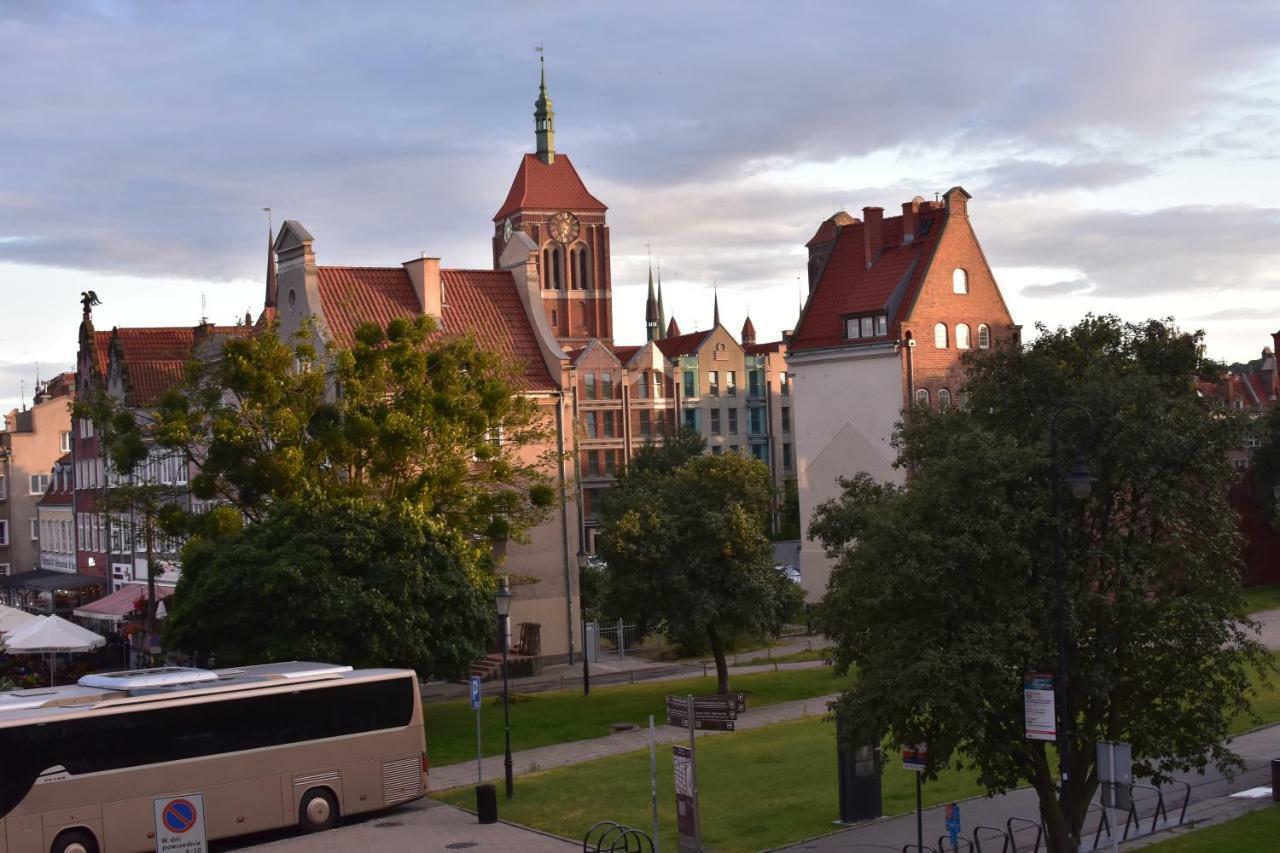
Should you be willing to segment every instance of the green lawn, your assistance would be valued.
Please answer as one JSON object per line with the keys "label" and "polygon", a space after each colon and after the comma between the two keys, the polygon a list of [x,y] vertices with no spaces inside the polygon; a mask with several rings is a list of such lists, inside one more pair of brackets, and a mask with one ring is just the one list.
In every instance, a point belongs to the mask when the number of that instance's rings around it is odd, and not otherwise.
{"label": "green lawn", "polygon": [[1263,586],[1253,587],[1244,590],[1247,607],[1247,611],[1252,614],[1274,609],[1280,609],[1280,585]]}
{"label": "green lawn", "polygon": [[[703,835],[708,847],[720,853],[754,851],[838,829],[832,822],[837,816],[834,726],[815,717],[749,731],[699,740],[697,748]],[[500,799],[500,817],[578,840],[594,822],[608,818],[648,831],[651,824],[648,750],[520,777],[516,782],[516,799],[510,804]],[[658,746],[658,799],[663,850],[675,850],[674,801],[670,744]],[[904,770],[893,755],[883,773],[884,814],[906,813],[914,809],[914,774]],[[925,805],[937,805],[980,793],[974,775],[968,772],[949,771],[924,786]],[[470,787],[437,795],[447,803],[474,809],[474,793]]]}
{"label": "green lawn", "polygon": [[[1253,685],[1257,692],[1251,699],[1253,714],[1247,713],[1238,716],[1229,729],[1230,734],[1235,735],[1266,724],[1280,722],[1280,674],[1272,672],[1267,683],[1263,683],[1262,675],[1256,672],[1252,678]],[[1280,667],[1280,652],[1274,652],[1272,656],[1273,663]]]}
{"label": "green lawn", "polygon": [[761,655],[757,654],[749,659],[739,659],[735,665],[744,666],[762,665],[775,663],[801,662],[827,660],[829,652],[819,647],[812,649],[799,651],[783,655]]}
{"label": "green lawn", "polygon": [[1160,853],[1254,853],[1258,851],[1275,850],[1280,844],[1280,807],[1274,806],[1219,824],[1153,845],[1146,849]]}
{"label": "green lawn", "polygon": [[[512,749],[516,751],[558,743],[608,736],[610,723],[628,722],[645,727],[650,713],[660,725],[664,723],[664,697],[669,693],[702,695],[715,692],[714,678],[691,679],[593,688],[590,696],[584,698],[579,691],[559,691],[517,696],[511,706]],[[829,667],[733,676],[732,688],[747,694],[748,709],[837,692],[849,681],[835,678]],[[475,716],[465,699],[424,705],[428,751],[433,767],[475,759]],[[485,755],[500,754],[503,746],[500,684],[485,684],[486,697],[481,713]]]}

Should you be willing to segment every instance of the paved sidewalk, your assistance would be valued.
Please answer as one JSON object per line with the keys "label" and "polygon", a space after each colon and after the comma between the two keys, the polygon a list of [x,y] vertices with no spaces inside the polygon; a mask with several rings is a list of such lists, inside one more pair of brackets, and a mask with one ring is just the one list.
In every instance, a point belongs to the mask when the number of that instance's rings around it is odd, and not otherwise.
{"label": "paved sidewalk", "polygon": [[[513,753],[513,767],[516,775],[568,765],[645,749],[649,746],[647,728],[598,738],[552,745]],[[736,731],[746,731],[781,722],[826,714],[828,702],[835,700],[837,693],[751,709],[737,719]],[[433,792],[477,784],[476,762],[469,761],[430,769],[430,785]],[[688,737],[687,730],[665,725],[664,719],[655,713],[655,737],[658,744],[674,743]],[[503,779],[503,755],[484,758],[482,766],[483,777],[487,781]],[[697,737],[718,736],[719,732],[698,731]]]}
{"label": "paved sidewalk", "polygon": [[1253,619],[1262,624],[1257,636],[1268,649],[1275,650],[1280,649],[1280,609],[1265,611],[1253,615]]}
{"label": "paved sidewalk", "polygon": [[[1190,795],[1186,822],[1216,823],[1270,803],[1269,798],[1264,800],[1233,798],[1232,794],[1270,784],[1270,759],[1280,757],[1280,725],[1274,725],[1237,737],[1232,743],[1233,749],[1244,759],[1247,769],[1229,781],[1213,770],[1200,774],[1182,774],[1178,777],[1189,785]],[[827,853],[856,853],[860,851],[901,851],[905,844],[914,845],[916,840],[916,819],[913,813],[866,822],[822,837],[796,843],[779,850]],[[980,797],[962,801],[960,805],[964,834],[971,836],[975,825],[1003,827],[1010,818],[1038,819],[1038,801],[1032,789],[1021,789],[1005,795],[990,798]],[[944,805],[924,810],[924,844],[934,849],[940,836],[945,833]],[[1176,783],[1166,788],[1166,807],[1175,820],[1182,807],[1183,786]],[[1144,828],[1149,827],[1155,803],[1154,796],[1140,792],[1136,799]],[[1128,850],[1170,837],[1173,829],[1148,838],[1138,838],[1123,845]],[[1031,849],[1034,832],[1029,826],[1018,833],[1019,849]],[[1085,834],[1091,841],[1099,820],[1095,809],[1085,828]],[[1109,849],[1104,831],[1098,850]],[[1123,833],[1123,816],[1118,830]],[[1190,831],[1185,825],[1178,833]]]}
{"label": "paved sidewalk", "polygon": [[235,843],[219,843],[212,845],[215,852],[250,849],[282,853],[347,853],[354,850],[363,853],[445,853],[452,850],[466,849],[481,853],[570,853],[581,850],[581,844],[506,823],[480,825],[474,815],[430,800],[413,803],[321,833],[301,835],[294,832],[283,838],[254,838]]}

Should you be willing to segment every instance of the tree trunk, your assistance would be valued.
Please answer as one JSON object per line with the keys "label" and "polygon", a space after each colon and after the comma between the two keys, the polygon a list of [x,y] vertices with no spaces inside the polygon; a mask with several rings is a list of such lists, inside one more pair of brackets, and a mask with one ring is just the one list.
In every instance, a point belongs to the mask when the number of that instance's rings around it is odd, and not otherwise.
{"label": "tree trunk", "polygon": [[717,679],[717,694],[726,694],[730,693],[730,684],[726,658],[722,642],[714,626],[708,626],[707,631],[708,641],[715,660]]}

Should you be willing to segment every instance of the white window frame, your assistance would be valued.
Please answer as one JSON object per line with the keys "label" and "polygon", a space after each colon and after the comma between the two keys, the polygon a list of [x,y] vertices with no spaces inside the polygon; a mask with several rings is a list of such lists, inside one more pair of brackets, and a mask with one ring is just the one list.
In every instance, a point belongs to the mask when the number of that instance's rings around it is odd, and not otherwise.
{"label": "white window frame", "polygon": [[949,331],[946,323],[936,323],[934,329],[934,345],[936,349],[945,349],[949,348]]}
{"label": "white window frame", "polygon": [[964,323],[960,323],[955,326],[955,344],[957,349],[969,349],[971,345],[970,327]]}
{"label": "white window frame", "polygon": [[60,431],[60,450],[64,453],[70,452],[72,448],[72,435],[71,431]]}
{"label": "white window frame", "polygon": [[979,324],[978,329],[978,349],[989,349],[991,344],[990,337],[990,330],[988,324]]}
{"label": "white window frame", "polygon": [[938,390],[938,405],[940,410],[950,409],[951,404],[951,394],[948,388],[943,388]]}
{"label": "white window frame", "polygon": [[40,541],[40,528],[38,519],[30,519],[30,536],[32,541]]}
{"label": "white window frame", "polygon": [[5,546],[9,545],[9,521],[6,519],[0,519],[0,546]]}
{"label": "white window frame", "polygon": [[[50,474],[31,474],[29,482],[29,495],[42,495],[48,490]],[[35,484],[40,488],[31,488]]]}
{"label": "white window frame", "polygon": [[7,490],[7,475],[0,475],[0,501],[8,498]]}
{"label": "white window frame", "polygon": [[916,404],[930,405],[930,394],[927,388],[919,388],[915,391],[914,400]]}
{"label": "white window frame", "polygon": [[6,576],[10,575],[10,563],[0,563],[0,576]]}
{"label": "white window frame", "polygon": [[846,338],[850,340],[855,340],[860,339],[860,318],[852,317],[854,318],[847,318],[845,322],[845,328]]}
{"label": "white window frame", "polygon": [[969,291],[968,275],[967,270],[960,268],[953,269],[953,294],[968,295]]}

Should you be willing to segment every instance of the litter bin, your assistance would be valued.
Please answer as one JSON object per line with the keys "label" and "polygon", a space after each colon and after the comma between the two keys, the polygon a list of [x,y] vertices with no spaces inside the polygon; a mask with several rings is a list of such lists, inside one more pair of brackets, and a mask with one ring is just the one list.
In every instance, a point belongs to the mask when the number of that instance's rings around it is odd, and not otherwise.
{"label": "litter bin", "polygon": [[1272,796],[1273,802],[1280,803],[1280,759],[1271,759]]}
{"label": "litter bin", "polygon": [[497,822],[498,816],[496,790],[494,784],[480,784],[475,787],[477,816],[479,824],[492,824]]}

